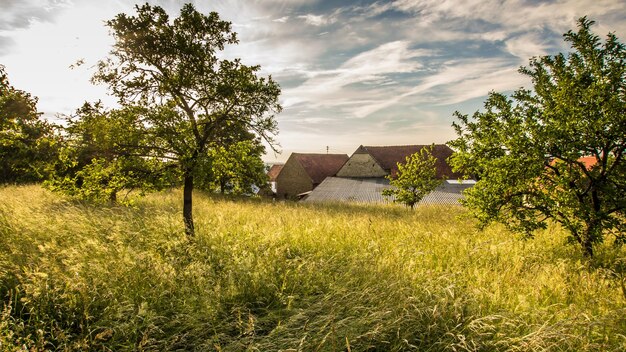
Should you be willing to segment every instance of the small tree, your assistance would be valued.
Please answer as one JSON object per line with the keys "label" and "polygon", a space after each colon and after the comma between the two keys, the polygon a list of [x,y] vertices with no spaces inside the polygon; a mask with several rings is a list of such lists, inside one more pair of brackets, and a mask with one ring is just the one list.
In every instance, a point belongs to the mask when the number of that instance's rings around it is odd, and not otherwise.
{"label": "small tree", "polygon": [[40,118],[41,114],[36,111],[37,99],[26,92],[15,88],[10,84],[4,66],[0,65],[0,183],[15,183],[40,181],[48,177],[50,165],[56,157],[57,151],[57,139],[54,133],[53,126]]}
{"label": "small tree", "polygon": [[65,126],[61,128],[63,140],[60,156],[55,166],[55,171],[52,178],[45,184],[48,188],[79,198],[97,202],[115,201],[118,193],[123,186],[121,170],[115,165],[118,156],[116,152],[116,137],[123,141],[127,137],[120,119],[111,118],[111,114],[103,108],[100,102],[92,104],[85,102],[81,107],[77,109],[74,115],[65,117]]}
{"label": "small tree", "polygon": [[148,144],[150,136],[141,122],[144,109],[134,107],[110,110],[104,109],[99,101],[93,104],[87,103],[77,110],[74,116],[67,117],[66,126],[62,129],[63,141],[60,156],[55,165],[53,177],[46,183],[49,188],[79,198],[97,202],[118,202],[118,192],[125,191],[129,193],[134,190],[147,191],[164,187],[171,177],[171,165],[167,161],[144,152],[137,154],[137,147]]}
{"label": "small tree", "polygon": [[261,158],[264,149],[259,141],[244,140],[239,142],[234,143],[226,147],[222,146],[216,146],[209,148],[207,160],[208,164],[204,170],[204,176],[200,179],[202,187],[213,191],[217,190],[221,193],[246,194],[250,194],[254,193],[253,186],[261,188],[267,184],[268,180],[265,169],[265,165]]}
{"label": "small tree", "polygon": [[94,81],[108,84],[112,93],[116,95],[123,106],[139,105],[150,110],[143,122],[148,128],[153,144],[138,146],[138,150],[156,152],[178,164],[183,180],[183,217],[186,235],[193,236],[192,196],[194,180],[208,155],[208,149],[213,145],[228,145],[223,143],[232,129],[250,131],[272,144],[272,137],[277,131],[273,114],[281,109],[278,100],[280,88],[272,79],[257,76],[258,66],[245,66],[238,60],[223,60],[218,57],[217,52],[223,50],[225,45],[237,43],[236,35],[231,30],[231,23],[221,20],[216,12],[205,15],[199,12],[190,3],[183,6],[178,17],[172,21],[162,7],[147,4],[136,7],[136,17],[121,13],[107,23],[116,41],[108,59],[100,62]]}
{"label": "small tree", "polygon": [[510,99],[501,94],[491,93],[485,104],[485,112],[475,112],[472,119],[457,112],[458,123],[453,123],[459,138],[448,143],[457,151],[451,159],[455,169],[480,176],[477,184],[466,192],[465,203],[483,226],[497,220],[510,228],[531,234],[534,229],[545,228],[547,219],[553,219],[570,232],[572,240],[580,245],[585,255],[591,257],[594,245],[603,241],[606,235],[613,234],[617,240],[624,240],[626,232],[626,165],[623,154],[626,147],[626,49],[613,34],[609,34],[604,43],[590,31],[592,22],[582,17],[578,24],[578,32],[569,31],[564,36],[574,51],[568,55],[545,56],[531,59],[530,66],[521,68],[519,72],[531,77],[534,90],[519,89]]}
{"label": "small tree", "polygon": [[390,184],[393,188],[384,190],[383,195],[389,197],[393,197],[394,202],[402,203],[413,209],[415,205],[427,195],[436,189],[443,181],[437,178],[437,171],[435,165],[437,160],[432,154],[433,146],[422,148],[419,152],[407,157],[405,164],[397,163],[398,169],[397,175],[390,175],[386,177],[390,180]]}

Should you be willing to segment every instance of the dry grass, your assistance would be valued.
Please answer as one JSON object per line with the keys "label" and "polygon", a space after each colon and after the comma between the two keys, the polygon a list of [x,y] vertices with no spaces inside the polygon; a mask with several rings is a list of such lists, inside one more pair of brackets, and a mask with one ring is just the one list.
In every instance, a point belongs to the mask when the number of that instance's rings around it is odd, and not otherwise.
{"label": "dry grass", "polygon": [[597,261],[586,264],[575,247],[564,245],[565,235],[554,226],[525,242],[497,226],[478,231],[460,209],[420,208],[413,212],[394,206],[306,205],[211,197],[196,193],[195,204],[197,239],[188,242],[181,229],[180,192],[154,194],[140,201],[133,208],[92,206],[69,201],[35,186],[0,188],[0,335],[0,350],[77,350],[320,351],[620,351],[626,349],[626,301],[622,287],[626,251],[608,246],[599,248]]}

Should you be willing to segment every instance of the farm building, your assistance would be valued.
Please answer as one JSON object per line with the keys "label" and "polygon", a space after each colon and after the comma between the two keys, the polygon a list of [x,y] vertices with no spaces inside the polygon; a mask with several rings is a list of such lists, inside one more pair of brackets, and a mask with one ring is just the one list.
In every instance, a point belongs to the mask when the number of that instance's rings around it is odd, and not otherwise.
{"label": "farm building", "polygon": [[[397,163],[404,163],[407,157],[420,151],[429,145],[378,146],[365,146],[361,145],[337,173],[336,177],[377,178],[382,178],[388,175],[395,175],[397,172]],[[438,178],[453,179],[457,179],[460,175],[453,172],[450,166],[447,162],[447,158],[451,156],[453,152],[448,146],[442,144],[434,145],[432,153],[437,159],[436,165]]]}
{"label": "farm building", "polygon": [[[406,157],[416,153],[429,145],[404,145],[402,146],[360,146],[336,174],[335,177],[328,177],[304,199],[308,202],[349,201],[354,202],[377,203],[386,202],[390,200],[382,196],[382,191],[391,187],[387,176],[396,174],[398,170],[397,163],[406,163]],[[454,172],[446,160],[454,153],[447,145],[434,145],[432,153],[437,159],[435,166],[437,170],[437,177],[446,181],[433,192],[425,197],[419,204],[458,204],[458,200],[462,197],[462,191],[474,185],[474,181],[458,182],[460,175]]]}
{"label": "farm building", "polygon": [[276,187],[276,180],[278,176],[284,165],[282,164],[275,164],[270,167],[270,168],[267,173],[271,190],[274,194],[277,190]]}
{"label": "farm building", "polygon": [[276,196],[283,199],[294,198],[301,194],[312,191],[318,185],[328,177],[334,176],[345,163],[348,159],[348,155],[344,154],[322,154],[292,153],[282,168],[276,179]]}

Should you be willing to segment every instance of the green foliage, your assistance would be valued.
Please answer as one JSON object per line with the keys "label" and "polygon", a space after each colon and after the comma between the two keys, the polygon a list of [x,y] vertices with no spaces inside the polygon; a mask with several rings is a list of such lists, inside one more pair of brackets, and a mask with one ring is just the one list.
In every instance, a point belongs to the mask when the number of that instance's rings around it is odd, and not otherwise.
{"label": "green foliage", "polygon": [[589,30],[593,22],[582,17],[577,32],[569,31],[564,36],[574,49],[567,57],[563,54],[530,59],[530,66],[519,70],[532,79],[534,90],[519,89],[510,99],[500,93],[491,93],[485,104],[485,112],[476,112],[471,119],[466,115],[455,113],[460,122],[453,124],[460,138],[448,143],[457,151],[452,160],[455,168],[480,177],[476,186],[466,192],[466,204],[483,225],[495,221],[502,222],[510,228],[528,233],[547,226],[546,219],[554,219],[570,232],[572,241],[579,244],[587,256],[593,256],[593,247],[602,242],[606,236],[611,236],[619,242],[625,240],[626,226],[626,165],[623,154],[626,148],[626,49],[612,33],[603,42]]}
{"label": "green foliage", "polygon": [[394,188],[384,190],[383,195],[389,197],[393,197],[394,202],[405,204],[413,209],[414,205],[416,204],[428,194],[435,190],[443,181],[437,178],[437,171],[435,165],[437,160],[432,154],[433,145],[420,150],[419,152],[407,157],[404,164],[398,163],[398,175],[388,175],[389,182]]}
{"label": "green foliage", "polygon": [[478,231],[460,208],[419,207],[412,213],[395,206],[310,205],[197,195],[197,237],[191,242],[178,227],[180,192],[152,194],[138,200],[135,207],[98,206],[73,202],[35,186],[0,188],[0,238],[0,350],[121,351],[156,351],[185,350],[208,351],[277,350],[330,351],[349,349],[355,351],[623,351],[626,346],[625,294],[623,290],[626,250],[599,244],[592,266],[585,266],[575,248],[561,246],[566,233],[556,225],[537,233],[535,242],[516,241],[501,225]]}
{"label": "green foliage", "polygon": [[124,191],[127,195],[136,189],[141,194],[147,191],[160,189],[170,184],[173,176],[171,165],[155,154],[146,153],[144,149],[139,147],[145,144],[150,137],[142,123],[141,116],[145,111],[135,107],[107,110],[102,107],[101,102],[95,104],[85,103],[73,117],[68,117],[64,131],[64,141],[52,179],[45,183],[49,188],[78,198],[100,203],[121,201],[125,203],[132,199],[126,198],[118,200],[118,193]]}
{"label": "green foliage", "polygon": [[48,176],[50,163],[54,160],[57,152],[57,141],[54,135],[53,127],[45,121],[41,120],[36,108],[37,98],[33,97],[28,93],[17,89],[10,85],[4,66],[0,65],[0,183],[20,183],[41,181]]}
{"label": "green foliage", "polygon": [[144,125],[149,127],[152,140],[158,145],[148,144],[144,147],[176,161],[184,178],[183,215],[187,233],[192,236],[194,231],[192,212],[192,192],[194,185],[194,176],[207,161],[209,148],[216,146],[228,149],[233,131],[239,135],[256,135],[272,143],[272,137],[277,131],[273,113],[281,110],[278,100],[281,88],[270,78],[257,77],[259,66],[245,66],[239,59],[231,60],[220,59],[217,54],[229,44],[237,44],[236,34],[231,31],[231,23],[221,20],[216,12],[205,15],[199,12],[190,3],[183,6],[178,17],[172,21],[163,8],[147,4],[136,7],[136,15],[119,14],[107,23],[115,40],[114,46],[109,58],[100,62],[93,81],[108,84],[123,106],[140,105],[151,112],[145,115]]}
{"label": "green foliage", "polygon": [[208,152],[207,165],[199,169],[201,174],[198,178],[200,182],[200,188],[211,190],[217,190],[221,193],[242,194],[255,194],[255,187],[260,188],[265,187],[268,183],[268,179],[266,174],[265,165],[261,158],[264,149],[260,142],[245,140],[230,145],[226,147],[219,145],[209,148]]}

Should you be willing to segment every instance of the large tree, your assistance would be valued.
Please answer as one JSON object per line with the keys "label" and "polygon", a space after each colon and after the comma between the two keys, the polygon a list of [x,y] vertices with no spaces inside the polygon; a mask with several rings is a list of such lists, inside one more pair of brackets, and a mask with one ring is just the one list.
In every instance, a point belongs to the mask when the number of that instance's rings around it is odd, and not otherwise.
{"label": "large tree", "polygon": [[276,123],[273,114],[281,110],[278,100],[280,88],[272,79],[257,76],[259,66],[245,66],[239,59],[231,60],[220,59],[217,54],[228,44],[236,44],[237,40],[229,22],[221,20],[215,11],[207,15],[198,12],[190,3],[183,6],[178,17],[172,21],[162,7],[147,4],[136,7],[136,15],[119,14],[107,23],[115,40],[114,45],[109,58],[100,62],[93,81],[107,83],[122,105],[138,104],[149,109],[144,122],[150,129],[154,143],[152,150],[158,150],[163,156],[178,161],[183,179],[183,215],[186,234],[193,237],[192,197],[194,178],[207,155],[207,147],[229,141],[229,136],[224,134],[234,129],[252,131],[259,137],[273,144],[272,136],[276,133]]}
{"label": "large tree", "polygon": [[0,183],[13,183],[41,181],[47,177],[50,163],[56,156],[56,138],[53,132],[53,126],[41,118],[41,114],[36,109],[37,98],[26,92],[15,88],[10,84],[4,66],[0,65]]}
{"label": "large tree", "polygon": [[482,224],[499,221],[516,230],[521,230],[531,235],[533,230],[546,227],[546,219],[553,219],[570,232],[572,240],[578,243],[586,256],[592,257],[594,245],[603,241],[608,234],[623,242],[626,232],[626,165],[624,161],[624,151],[626,147],[626,49],[612,33],[603,41],[589,29],[594,22],[582,17],[578,23],[578,32],[570,31],[563,36],[573,50],[568,54],[532,58],[528,67],[522,67],[519,72],[530,77],[533,84],[533,90],[519,89],[510,97],[494,92],[490,94],[485,104],[485,111],[474,113],[472,118],[456,112],[459,122],[454,124],[459,138],[449,143],[457,152],[451,159],[456,168],[480,177],[475,187],[467,191],[465,203]]}

